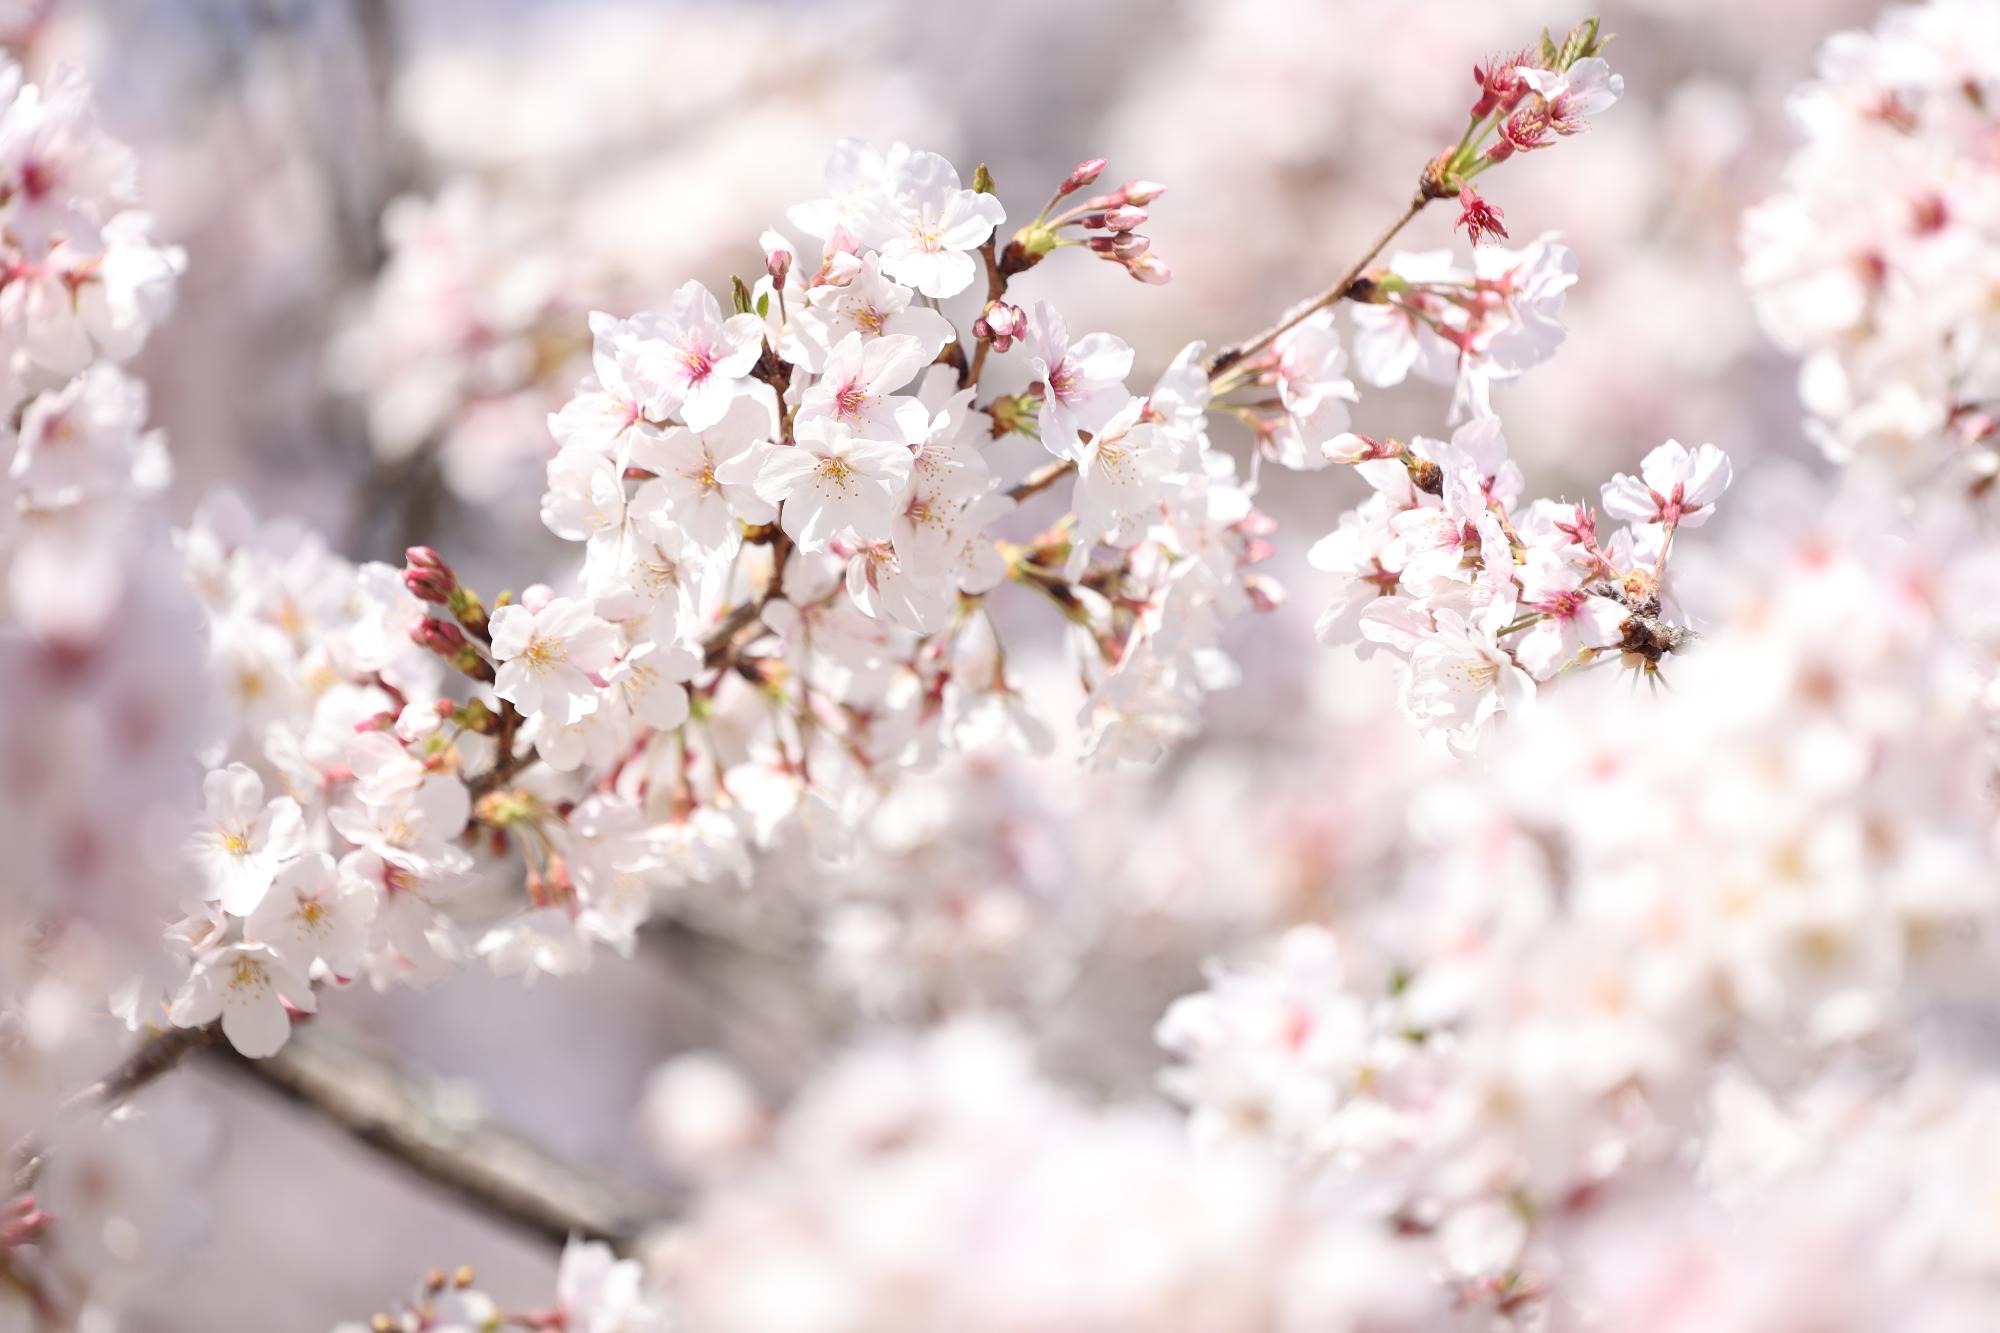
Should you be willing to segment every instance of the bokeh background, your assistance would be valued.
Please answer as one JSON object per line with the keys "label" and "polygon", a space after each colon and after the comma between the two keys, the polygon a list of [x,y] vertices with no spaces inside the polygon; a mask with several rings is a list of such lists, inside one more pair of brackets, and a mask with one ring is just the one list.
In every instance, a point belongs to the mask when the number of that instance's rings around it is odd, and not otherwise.
{"label": "bokeh background", "polygon": [[[1059,299],[1073,330],[1115,330],[1139,348],[1138,385],[1188,340],[1241,337],[1342,268],[1402,202],[1423,162],[1462,128],[1474,63],[1584,16],[1543,0],[1068,0],[624,4],[517,0],[64,0],[21,17],[30,71],[73,60],[92,72],[109,129],[137,147],[157,235],[189,251],[176,314],[138,363],[176,458],[176,514],[226,485],[267,516],[296,515],[356,559],[395,559],[414,540],[442,549],[482,587],[551,578],[568,556],[535,520],[550,412],[586,371],[586,311],[643,309],[692,276],[717,289],[762,267],[756,235],[816,189],[833,138],[900,139],[992,170],[1011,215],[1024,221],[1076,160],[1108,156],[1110,181],[1144,176],[1170,185],[1147,228],[1176,281],[1143,288],[1107,265],[1046,265],[1017,284],[1021,297]],[[327,1022],[439,1080],[442,1098],[493,1109],[564,1155],[662,1186],[634,1117],[649,1069],[687,1049],[721,1049],[781,1099],[841,1037],[980,1001],[1019,1008],[1055,1070],[1092,1091],[1146,1096],[1159,1063],[1149,1032],[1165,1000],[1197,984],[1200,961],[1380,871],[1360,812],[1439,758],[1406,734],[1377,673],[1311,644],[1321,593],[1302,556],[1352,495],[1349,476],[1274,476],[1261,502],[1276,517],[1285,609],[1238,626],[1244,684],[1211,700],[1208,732],[1152,775],[1083,774],[1064,761],[960,772],[899,799],[881,818],[884,853],[833,886],[796,867],[768,866],[742,902],[695,904],[628,962],[532,990],[467,969],[427,993],[343,994]],[[1793,368],[1759,334],[1737,275],[1740,210],[1769,191],[1792,139],[1782,107],[1826,33],[1873,17],[1859,0],[1611,0],[1599,6],[1627,96],[1586,138],[1487,178],[1517,242],[1559,230],[1581,258],[1561,356],[1495,399],[1535,493],[1581,495],[1668,436],[1727,447],[1743,475],[1770,459],[1814,465],[1798,425]],[[225,1069],[203,1065],[186,1080],[214,1117],[207,1242],[135,1325],[150,1329],[317,1328],[373,1311],[432,1264],[472,1263],[495,1298],[529,1304],[547,1289],[556,1257],[537,1242],[473,1216]],[[1365,398],[1355,428],[1372,435],[1444,434],[1445,390],[1414,385]],[[1450,213],[1432,209],[1399,242],[1412,250],[1450,245]]]}

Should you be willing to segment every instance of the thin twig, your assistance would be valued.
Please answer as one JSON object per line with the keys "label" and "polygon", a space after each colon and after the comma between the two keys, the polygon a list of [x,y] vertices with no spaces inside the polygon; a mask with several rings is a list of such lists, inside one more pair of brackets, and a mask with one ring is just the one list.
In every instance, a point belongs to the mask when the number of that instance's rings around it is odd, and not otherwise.
{"label": "thin twig", "polygon": [[217,1042],[223,1033],[218,1021],[199,1027],[170,1027],[151,1032],[127,1058],[101,1079],[72,1095],[65,1104],[66,1109],[90,1105],[109,1108],[127,1099],[178,1065],[187,1054]]}
{"label": "thin twig", "polygon": [[1372,261],[1394,238],[1434,197],[1428,188],[1420,188],[1399,216],[1381,233],[1364,253],[1330,286],[1311,299],[1293,308],[1277,323],[1251,338],[1221,351],[1210,364],[1210,379],[1215,379],[1232,366],[1266,347],[1286,332],[1318,311],[1340,300]]}
{"label": "thin twig", "polygon": [[1042,466],[1029,474],[1008,491],[1009,497],[1017,502],[1021,501],[1046,489],[1075,468],[1075,462],[1068,460],[1058,460]]}

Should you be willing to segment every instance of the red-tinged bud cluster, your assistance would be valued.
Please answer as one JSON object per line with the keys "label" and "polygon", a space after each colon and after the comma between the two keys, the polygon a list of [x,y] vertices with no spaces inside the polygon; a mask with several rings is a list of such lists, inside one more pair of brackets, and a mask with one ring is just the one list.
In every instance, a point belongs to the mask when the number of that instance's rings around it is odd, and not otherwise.
{"label": "red-tinged bud cluster", "polygon": [[1465,228],[1472,244],[1477,245],[1492,237],[1508,238],[1503,210],[1484,199],[1473,186],[1467,185],[1460,190],[1461,213],[1453,229]]}
{"label": "red-tinged bud cluster", "polygon": [[[1052,238],[1061,228],[1076,227],[1089,234],[1080,239],[1094,254],[1122,266],[1137,280],[1160,285],[1172,279],[1170,268],[1150,253],[1150,241],[1135,230],[1149,219],[1145,208],[1166,191],[1166,185],[1142,179],[1129,181],[1113,191],[1092,196],[1057,216],[1048,216],[1060,201],[1080,187],[1095,180],[1105,165],[1101,158],[1081,164],[1061,185],[1032,229],[1045,238]],[[1078,244],[1079,240],[1050,241],[1045,249],[1057,244]]]}
{"label": "red-tinged bud cluster", "polygon": [[1015,342],[1026,335],[1028,322],[1025,312],[1018,307],[999,300],[990,301],[973,323],[972,328],[975,337],[990,342],[995,350],[1003,353],[1009,350]]}
{"label": "red-tinged bud cluster", "polygon": [[434,549],[423,546],[412,546],[406,552],[406,567],[403,578],[409,593],[422,601],[435,604],[446,604],[458,585],[453,570]]}

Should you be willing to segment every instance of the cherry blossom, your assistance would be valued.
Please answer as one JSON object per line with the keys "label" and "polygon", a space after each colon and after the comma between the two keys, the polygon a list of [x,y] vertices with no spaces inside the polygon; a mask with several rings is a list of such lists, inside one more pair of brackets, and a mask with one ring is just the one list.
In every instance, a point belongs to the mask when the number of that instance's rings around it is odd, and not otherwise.
{"label": "cherry blossom", "polygon": [[548,710],[561,722],[574,723],[597,708],[598,687],[593,678],[608,669],[617,650],[612,626],[595,615],[585,600],[555,597],[533,612],[522,606],[501,607],[492,614],[493,655],[499,664],[495,692],[529,716]]}
{"label": "cherry blossom", "polygon": [[902,155],[891,154],[879,190],[865,204],[857,234],[880,250],[883,273],[935,299],[954,296],[970,285],[978,268],[971,254],[1005,219],[1005,211],[995,196],[961,188],[958,172],[947,160],[932,153],[908,152]]}
{"label": "cherry blossom", "polygon": [[1603,490],[1605,512],[1631,523],[1693,528],[1706,523],[1717,500],[1729,485],[1733,474],[1727,455],[1709,443],[1691,450],[1671,439],[1648,454],[1642,463],[1640,479],[1620,472]]}
{"label": "cherry blossom", "polygon": [[923,438],[929,417],[917,400],[893,395],[916,377],[929,360],[914,337],[891,335],[865,340],[855,332],[842,339],[827,356],[821,378],[802,397],[795,420],[795,428],[823,419],[831,420],[863,440],[914,444]]}
{"label": "cherry blossom", "polygon": [[320,970],[331,977],[347,977],[356,974],[367,950],[378,891],[367,882],[338,878],[333,858],[323,852],[311,852],[290,863],[279,873],[271,891],[245,921],[246,938],[265,945],[296,968]]}
{"label": "cherry blossom", "polygon": [[185,1027],[200,1026],[220,1019],[224,1034],[239,1053],[254,1058],[272,1055],[286,1043],[291,1031],[290,1009],[308,1013],[316,1011],[315,993],[304,977],[268,946],[244,943],[226,946],[197,961],[186,984],[175,998],[169,1014],[174,1024]]}
{"label": "cherry blossom", "polygon": [[786,533],[807,553],[822,551],[844,533],[864,542],[888,538],[897,500],[911,473],[911,451],[900,441],[858,437],[838,416],[824,415],[800,422],[795,445],[771,448],[764,454],[755,483],[756,493],[770,503],[782,505],[780,520]]}
{"label": "cherry blossom", "polygon": [[1130,346],[1110,334],[1094,333],[1070,343],[1062,317],[1044,301],[1036,303],[1030,325],[1030,338],[1034,351],[1027,365],[1043,388],[1037,426],[1042,445],[1059,458],[1076,458],[1081,450],[1080,431],[1097,432],[1131,399],[1123,383],[1133,367],[1134,353]]}
{"label": "cherry blossom", "polygon": [[776,434],[775,413],[768,396],[750,391],[734,399],[718,423],[699,433],[678,426],[636,443],[628,459],[630,466],[655,474],[631,497],[631,512],[656,529],[675,527],[704,548],[726,547],[737,523],[756,524],[772,521],[776,511],[754,492],[756,453],[752,446],[769,442]]}
{"label": "cherry blossom", "polygon": [[721,420],[758,356],[762,331],[754,315],[739,314],[724,318],[716,298],[698,282],[690,281],[674,292],[665,314],[642,316],[634,321],[641,341],[633,353],[642,371],[661,385],[668,405],[690,430],[706,430]]}
{"label": "cherry blossom", "polygon": [[246,765],[234,764],[209,773],[203,783],[205,811],[188,844],[189,854],[207,881],[207,894],[233,915],[247,916],[256,909],[284,865],[305,851],[305,832],[299,803],[283,794],[266,801],[262,779]]}

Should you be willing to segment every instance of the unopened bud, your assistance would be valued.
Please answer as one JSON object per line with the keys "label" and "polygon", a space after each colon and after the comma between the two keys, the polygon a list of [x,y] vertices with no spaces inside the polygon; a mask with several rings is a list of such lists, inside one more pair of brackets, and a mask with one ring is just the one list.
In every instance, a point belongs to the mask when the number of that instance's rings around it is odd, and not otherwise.
{"label": "unopened bud", "polygon": [[1150,247],[1150,238],[1135,233],[1121,232],[1109,235],[1088,238],[1086,243],[1093,252],[1110,258],[1119,263],[1130,263],[1147,253]]}
{"label": "unopened bud", "polygon": [[988,303],[973,325],[975,336],[990,341],[996,351],[1004,352],[1026,334],[1028,321],[1025,312],[1018,307],[999,300],[995,300]]}
{"label": "unopened bud", "polygon": [[1126,265],[1128,271],[1136,280],[1153,285],[1164,285],[1172,280],[1172,270],[1154,255],[1147,254]]}
{"label": "unopened bud", "polygon": [[1057,193],[1059,197],[1068,195],[1086,186],[1093,184],[1099,177],[1107,164],[1107,160],[1102,158],[1093,158],[1077,165],[1058,188]]}
{"label": "unopened bud", "polygon": [[1154,201],[1164,193],[1167,187],[1163,184],[1145,180],[1128,181],[1119,192],[1122,203],[1142,207]]}
{"label": "unopened bud", "polygon": [[466,636],[456,624],[434,617],[426,616],[410,629],[410,638],[419,646],[446,657],[452,657],[467,646]]}
{"label": "unopened bud", "polygon": [[425,602],[439,604],[446,603],[457,586],[455,574],[434,549],[423,546],[412,546],[406,552],[405,586],[412,595]]}
{"label": "unopened bud", "polygon": [[773,249],[767,255],[766,271],[773,281],[781,286],[785,283],[792,266],[793,256],[789,250],[781,249]]}
{"label": "unopened bud", "polygon": [[1149,219],[1147,212],[1141,208],[1129,205],[1110,210],[1104,216],[1103,227],[1114,232],[1130,232]]}
{"label": "unopened bud", "polygon": [[446,600],[446,605],[466,631],[483,639],[487,636],[488,615],[485,608],[476,594],[462,585],[453,588]]}
{"label": "unopened bud", "polygon": [[474,699],[455,711],[453,719],[456,724],[469,731],[485,735],[495,734],[499,728],[499,717],[482,700]]}
{"label": "unopened bud", "polygon": [[531,613],[539,614],[555,597],[554,589],[546,584],[537,583],[524,588],[518,598],[519,604]]}

